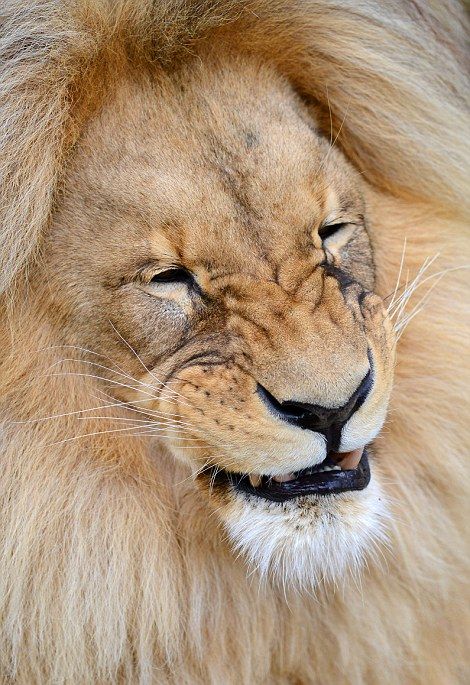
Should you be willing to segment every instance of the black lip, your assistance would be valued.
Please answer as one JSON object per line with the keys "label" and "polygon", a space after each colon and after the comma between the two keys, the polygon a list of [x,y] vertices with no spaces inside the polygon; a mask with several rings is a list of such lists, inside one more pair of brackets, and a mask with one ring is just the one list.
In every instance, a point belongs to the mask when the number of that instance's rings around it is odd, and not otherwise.
{"label": "black lip", "polygon": [[368,484],[370,480],[370,469],[367,451],[365,448],[357,468],[353,470],[332,471],[308,474],[299,471],[295,480],[279,483],[264,475],[260,485],[256,488],[252,486],[247,475],[223,471],[219,471],[215,477],[216,484],[228,483],[239,491],[275,502],[282,502],[305,496],[318,495],[332,495],[344,492],[363,490]]}

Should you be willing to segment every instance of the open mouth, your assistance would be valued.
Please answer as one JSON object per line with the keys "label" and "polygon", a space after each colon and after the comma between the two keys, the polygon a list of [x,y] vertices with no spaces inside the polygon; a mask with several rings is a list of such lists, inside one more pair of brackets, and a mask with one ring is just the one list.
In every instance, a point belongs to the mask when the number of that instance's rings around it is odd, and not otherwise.
{"label": "open mouth", "polygon": [[324,461],[312,467],[295,472],[274,476],[235,473],[221,470],[215,474],[213,482],[219,484],[228,483],[237,490],[269,500],[277,502],[282,502],[299,497],[315,495],[331,495],[344,492],[364,489],[370,481],[370,470],[367,452],[365,447],[344,453],[329,452]]}

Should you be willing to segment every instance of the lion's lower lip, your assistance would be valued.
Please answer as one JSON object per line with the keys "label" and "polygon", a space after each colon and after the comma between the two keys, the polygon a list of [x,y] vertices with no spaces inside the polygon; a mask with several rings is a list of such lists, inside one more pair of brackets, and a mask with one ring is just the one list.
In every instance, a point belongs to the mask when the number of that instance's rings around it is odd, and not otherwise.
{"label": "lion's lower lip", "polygon": [[267,476],[261,476],[256,487],[252,484],[248,475],[219,471],[216,478],[219,483],[223,480],[233,486],[237,490],[272,501],[281,502],[304,496],[319,495],[331,495],[344,492],[364,489],[370,481],[370,472],[367,452],[364,448],[359,462],[355,468],[338,468],[337,456],[328,455],[322,463],[311,469],[304,469],[293,474],[288,474],[290,479],[282,480],[276,480]]}

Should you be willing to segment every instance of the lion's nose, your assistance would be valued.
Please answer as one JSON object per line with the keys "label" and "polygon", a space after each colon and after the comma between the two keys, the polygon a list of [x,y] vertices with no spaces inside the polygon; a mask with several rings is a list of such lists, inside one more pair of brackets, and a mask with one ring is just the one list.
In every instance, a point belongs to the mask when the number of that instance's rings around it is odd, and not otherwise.
{"label": "lion's nose", "polygon": [[364,402],[373,384],[373,375],[370,368],[356,390],[345,404],[340,407],[329,408],[318,405],[295,401],[286,401],[280,402],[262,386],[258,384],[258,392],[270,409],[281,418],[302,428],[312,430],[324,434],[327,439],[328,449],[334,449],[338,446],[341,435],[341,429],[348,420],[361,406]]}

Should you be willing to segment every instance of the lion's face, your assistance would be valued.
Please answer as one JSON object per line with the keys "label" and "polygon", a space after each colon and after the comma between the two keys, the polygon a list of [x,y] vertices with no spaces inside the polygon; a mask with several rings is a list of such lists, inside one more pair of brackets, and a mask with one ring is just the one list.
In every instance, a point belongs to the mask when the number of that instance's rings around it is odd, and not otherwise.
{"label": "lion's face", "polygon": [[99,375],[107,378],[107,391],[136,413],[146,431],[165,440],[176,458],[184,460],[223,522],[232,542],[264,573],[273,572],[302,584],[323,576],[336,576],[357,562],[380,531],[384,510],[373,460],[371,481],[366,447],[381,430],[392,383],[393,335],[380,299],[374,292],[374,268],[360,179],[339,151],[318,134],[313,117],[287,84],[267,68],[245,61],[197,63],[176,73],[120,83],[105,109],[90,123],[77,149],[45,248],[46,289],[61,320],[61,338],[101,356]]}

